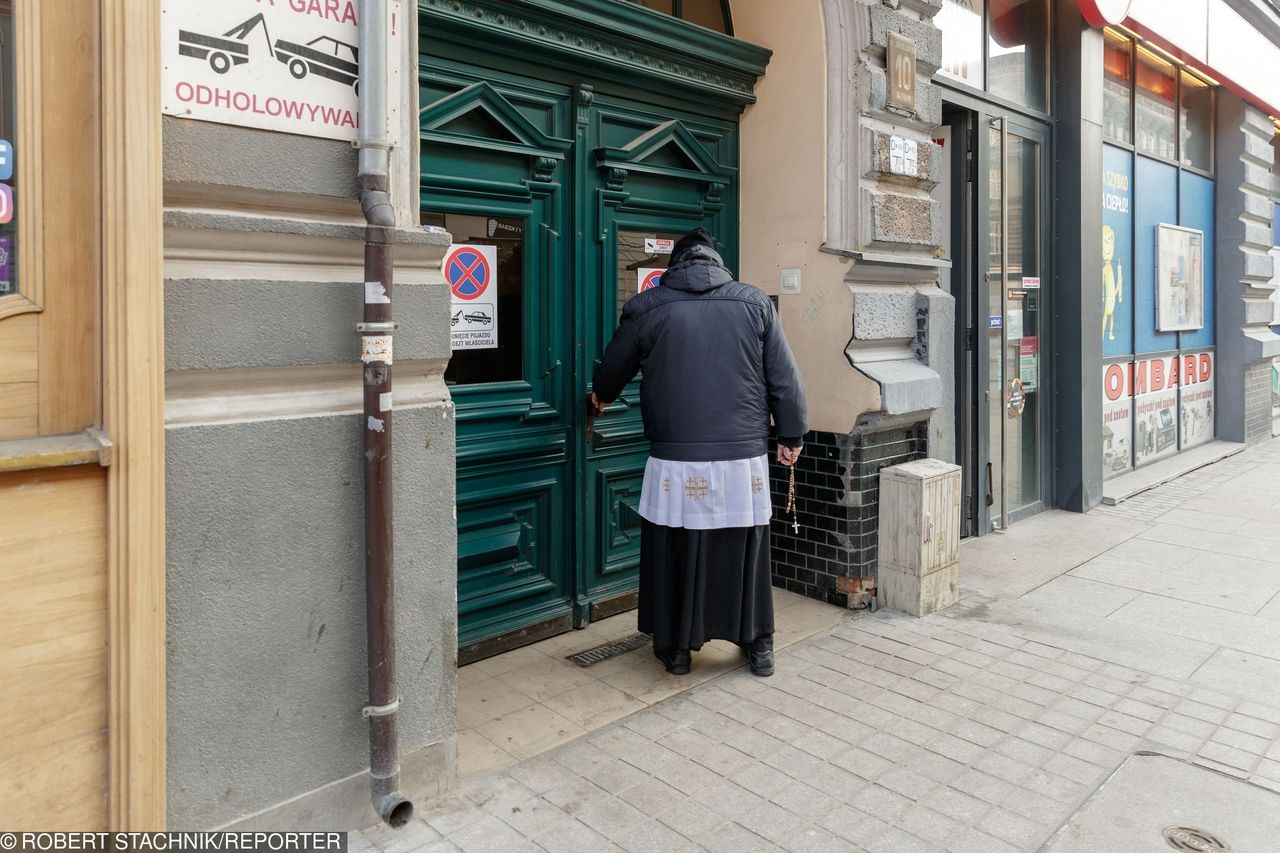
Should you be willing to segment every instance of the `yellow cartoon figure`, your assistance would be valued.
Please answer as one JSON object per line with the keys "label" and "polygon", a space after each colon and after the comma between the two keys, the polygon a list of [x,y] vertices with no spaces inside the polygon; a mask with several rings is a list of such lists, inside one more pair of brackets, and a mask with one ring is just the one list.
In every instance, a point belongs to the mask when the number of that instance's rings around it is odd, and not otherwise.
{"label": "yellow cartoon figure", "polygon": [[1102,244],[1103,264],[1104,310],[1102,330],[1105,334],[1108,330],[1108,322],[1110,322],[1109,340],[1115,340],[1114,328],[1115,322],[1114,313],[1117,302],[1123,302],[1123,270],[1121,265],[1116,261],[1114,273],[1112,265],[1115,254],[1115,232],[1111,227],[1104,225]]}

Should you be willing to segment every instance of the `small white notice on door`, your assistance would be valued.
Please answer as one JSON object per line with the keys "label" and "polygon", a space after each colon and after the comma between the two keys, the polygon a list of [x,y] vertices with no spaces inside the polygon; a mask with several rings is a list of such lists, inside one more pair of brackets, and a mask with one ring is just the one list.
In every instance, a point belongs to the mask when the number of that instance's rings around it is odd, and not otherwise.
{"label": "small white notice on door", "polygon": [[659,254],[671,254],[674,248],[675,241],[671,239],[659,238],[645,238],[645,252],[650,255]]}
{"label": "small white notice on door", "polygon": [[442,265],[444,276],[451,290],[451,345],[453,350],[476,349],[490,349],[498,347],[498,318],[496,309],[498,268],[496,247],[491,245],[455,244],[449,248]]}

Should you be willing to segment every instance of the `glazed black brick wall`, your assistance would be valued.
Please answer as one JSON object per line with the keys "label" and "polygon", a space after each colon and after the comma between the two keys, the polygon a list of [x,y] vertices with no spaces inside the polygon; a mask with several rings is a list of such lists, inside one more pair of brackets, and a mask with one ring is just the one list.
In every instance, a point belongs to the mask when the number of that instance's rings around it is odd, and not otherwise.
{"label": "glazed black brick wall", "polygon": [[793,530],[791,517],[783,513],[787,495],[787,471],[779,465],[771,466],[771,490],[776,509],[771,529],[774,586],[848,608],[848,595],[837,581],[874,577],[877,564],[879,470],[885,467],[926,457],[927,431],[924,425],[859,435],[811,432],[796,468],[796,505],[799,534]]}

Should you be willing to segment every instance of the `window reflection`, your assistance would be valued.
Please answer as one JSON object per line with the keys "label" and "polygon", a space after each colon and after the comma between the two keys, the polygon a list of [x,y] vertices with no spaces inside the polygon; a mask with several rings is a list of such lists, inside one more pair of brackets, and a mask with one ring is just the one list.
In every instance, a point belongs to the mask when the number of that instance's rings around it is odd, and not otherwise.
{"label": "window reflection", "polygon": [[1193,75],[1183,72],[1181,76],[1181,164],[1209,171],[1212,167],[1213,152],[1214,98],[1213,89],[1207,83]]}
{"label": "window reflection", "polygon": [[1176,159],[1175,108],[1176,83],[1173,64],[1143,47],[1137,49],[1135,120],[1135,141],[1139,151],[1170,160]]}
{"label": "window reflection", "polygon": [[1133,46],[1131,40],[1109,29],[1105,33],[1103,71],[1104,107],[1103,128],[1105,137],[1127,143],[1131,141],[1130,123],[1131,93],[1133,74]]}
{"label": "window reflection", "polygon": [[980,89],[985,85],[983,62],[983,29],[982,6],[980,0],[944,0],[943,5],[934,18],[934,23],[942,32],[942,66],[939,73]]}
{"label": "window reflection", "polygon": [[988,92],[1038,110],[1046,110],[1048,102],[1048,0],[989,0],[989,75]]}

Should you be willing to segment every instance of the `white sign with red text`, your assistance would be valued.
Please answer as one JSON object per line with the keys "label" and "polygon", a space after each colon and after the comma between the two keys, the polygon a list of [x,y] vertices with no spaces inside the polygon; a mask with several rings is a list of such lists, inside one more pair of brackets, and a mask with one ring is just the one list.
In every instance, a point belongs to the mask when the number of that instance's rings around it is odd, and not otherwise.
{"label": "white sign with red text", "polygon": [[[358,128],[358,63],[357,2],[348,0],[162,0],[162,111],[168,115],[310,136],[355,140]],[[398,79],[403,25],[402,0],[388,0],[389,70],[392,82]],[[391,82],[389,104],[394,126],[398,84]]]}
{"label": "white sign with red text", "polygon": [[1214,352],[1202,352],[1144,358],[1131,362],[1104,364],[1104,445],[1110,429],[1111,451],[1108,455],[1107,472],[1126,470],[1124,445],[1127,422],[1132,416],[1133,461],[1139,466],[1209,440],[1214,434]]}

